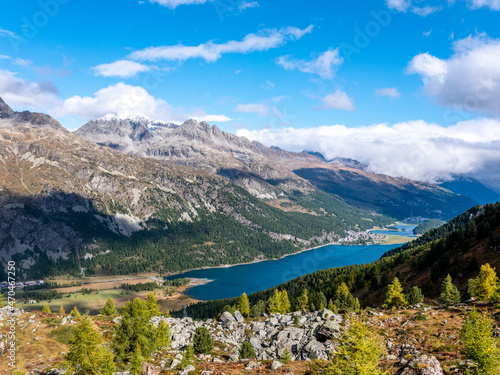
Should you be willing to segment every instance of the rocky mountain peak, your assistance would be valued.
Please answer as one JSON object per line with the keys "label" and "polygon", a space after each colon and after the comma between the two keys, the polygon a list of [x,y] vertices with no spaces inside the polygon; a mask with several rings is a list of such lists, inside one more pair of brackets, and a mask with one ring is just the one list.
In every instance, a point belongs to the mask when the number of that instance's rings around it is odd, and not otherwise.
{"label": "rocky mountain peak", "polygon": [[41,113],[32,112],[28,111],[18,112],[13,111],[5,102],[1,97],[0,99],[0,119],[3,119],[1,125],[6,126],[32,126],[41,127],[46,126],[51,127],[58,130],[65,130],[57,120],[48,115]]}
{"label": "rocky mountain peak", "polygon": [[14,112],[4,101],[0,96],[0,118],[10,118],[14,113]]}

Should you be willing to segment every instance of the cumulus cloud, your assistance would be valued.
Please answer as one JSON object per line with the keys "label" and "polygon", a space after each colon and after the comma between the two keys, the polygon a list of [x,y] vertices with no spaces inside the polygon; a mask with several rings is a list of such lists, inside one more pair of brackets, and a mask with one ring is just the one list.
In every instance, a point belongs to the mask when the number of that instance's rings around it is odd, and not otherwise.
{"label": "cumulus cloud", "polygon": [[322,105],[317,108],[328,109],[341,109],[351,111],[355,110],[354,102],[353,98],[348,97],[348,96],[343,90],[338,90],[334,93],[330,94],[326,96],[321,99],[323,101],[323,105]]}
{"label": "cumulus cloud", "polygon": [[500,106],[498,100],[500,96],[500,54],[500,39],[492,39],[483,34],[474,37],[470,36],[454,43],[454,54],[447,59],[440,59],[428,53],[422,53],[414,57],[410,62],[407,68],[407,72],[418,74],[422,77],[426,91],[437,98],[440,103],[452,108],[498,116],[500,115]]}
{"label": "cumulus cloud", "polygon": [[114,85],[101,89],[92,96],[80,97],[82,96],[74,96],[65,100],[56,107],[52,112],[56,116],[62,117],[75,116],[84,119],[91,119],[100,117],[110,113],[140,113],[154,119],[170,121],[178,120],[180,117],[173,114],[173,109],[168,103],[161,99],[158,99],[149,94],[144,88],[137,86],[133,86],[122,83],[119,83]]}
{"label": "cumulus cloud", "polygon": [[45,109],[54,105],[58,102],[58,90],[52,83],[46,82],[33,82],[17,77],[14,73],[7,70],[0,70],[0,96],[8,103],[15,106],[32,109]]}
{"label": "cumulus cloud", "polygon": [[425,17],[433,13],[440,11],[443,8],[439,6],[425,6],[423,7],[412,7],[411,10],[414,13],[420,16]]}
{"label": "cumulus cloud", "polygon": [[477,9],[485,7],[491,8],[489,9],[493,10],[500,10],[500,0],[468,0],[468,2],[469,6],[473,9]]}
{"label": "cumulus cloud", "polygon": [[411,0],[386,0],[386,4],[390,9],[394,9],[402,12],[406,12],[407,10],[411,5]]}
{"label": "cumulus cloud", "polygon": [[196,114],[194,115],[190,115],[189,117],[196,120],[200,122],[202,121],[209,122],[225,122],[232,121],[232,119],[224,115],[216,115],[200,114]]}
{"label": "cumulus cloud", "polygon": [[259,3],[255,1],[249,2],[243,1],[238,7],[239,10],[242,11],[246,9],[252,8],[259,7]]}
{"label": "cumulus cloud", "polygon": [[174,9],[178,6],[183,5],[203,4],[208,2],[212,2],[214,0],[150,0],[151,3],[156,3],[169,8]]}
{"label": "cumulus cloud", "polygon": [[107,77],[118,77],[127,78],[136,76],[138,73],[147,71],[150,69],[148,66],[135,62],[126,60],[122,60],[107,64],[100,64],[93,68],[95,75]]}
{"label": "cumulus cloud", "polygon": [[333,78],[338,67],[342,64],[343,60],[339,53],[339,48],[335,49],[330,49],[323,53],[317,58],[310,61],[292,59],[290,55],[281,56],[277,60],[278,65],[282,66],[285,70],[298,70],[305,73],[317,74],[324,79],[331,79]]}
{"label": "cumulus cloud", "polygon": [[397,88],[383,88],[375,91],[376,95],[381,96],[386,96],[395,99],[395,98],[399,98],[401,95]]}
{"label": "cumulus cloud", "polygon": [[491,178],[500,179],[500,121],[491,119],[478,119],[458,123],[452,126],[444,127],[437,124],[418,121],[398,123],[393,125],[383,124],[352,128],[341,125],[337,125],[298,129],[294,128],[253,130],[239,129],[237,134],[270,146],[277,146],[281,148],[298,152],[308,150],[320,152],[328,159],[343,157],[355,159],[368,165],[372,172],[381,173],[393,176],[401,176],[419,181],[434,182],[449,179],[454,175],[471,174],[476,176],[487,175]]}
{"label": "cumulus cloud", "polygon": [[230,53],[238,53],[243,54],[258,51],[266,51],[272,48],[280,47],[290,40],[297,40],[314,30],[311,24],[308,28],[302,29],[294,27],[290,27],[279,29],[269,29],[247,35],[240,41],[230,41],[218,44],[212,41],[195,46],[185,46],[181,44],[170,46],[151,47],[138,51],[132,52],[129,56],[132,60],[145,61],[168,60],[166,61],[185,61],[189,59],[201,58],[208,62],[214,62],[221,58],[223,54]]}

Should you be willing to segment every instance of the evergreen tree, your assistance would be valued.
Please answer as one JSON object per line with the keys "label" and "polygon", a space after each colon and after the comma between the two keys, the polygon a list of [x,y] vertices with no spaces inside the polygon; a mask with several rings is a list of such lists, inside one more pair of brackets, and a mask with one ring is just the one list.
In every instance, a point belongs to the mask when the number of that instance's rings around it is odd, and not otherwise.
{"label": "evergreen tree", "polygon": [[81,315],[78,310],[76,306],[74,306],[74,307],[70,314],[73,318],[79,318]]}
{"label": "evergreen tree", "polygon": [[328,303],[328,309],[332,311],[333,312],[336,307],[334,304],[332,299],[330,299]]}
{"label": "evergreen tree", "polygon": [[80,375],[92,375],[98,373],[101,360],[99,347],[102,343],[102,337],[95,327],[90,317],[85,315],[80,321],[76,328],[75,336],[70,343],[70,350],[66,357],[69,363],[76,372]]}
{"label": "evergreen tree", "polygon": [[110,316],[118,314],[113,299],[109,298],[108,298],[105,304],[100,312],[100,314],[106,316]]}
{"label": "evergreen tree", "polygon": [[206,327],[198,327],[195,332],[193,340],[193,349],[196,354],[210,354],[214,347],[213,341],[211,337],[210,333]]}
{"label": "evergreen tree", "polygon": [[442,290],[442,292],[440,296],[440,302],[445,305],[450,305],[455,304],[460,302],[461,298],[460,293],[457,287],[453,284],[452,279],[450,275],[449,276],[448,274],[443,283]]}
{"label": "evergreen tree", "polygon": [[46,302],[43,306],[42,313],[46,313],[51,314],[51,310],[47,303]]}
{"label": "evergreen tree", "polygon": [[265,313],[266,307],[266,303],[262,300],[258,300],[258,302],[253,306],[252,307],[250,311],[250,316],[253,318],[259,317],[263,315]]}
{"label": "evergreen tree", "polygon": [[280,361],[285,364],[289,363],[290,362],[292,358],[291,359],[291,354],[288,348],[288,346],[283,353],[280,358]]}
{"label": "evergreen tree", "polygon": [[469,290],[469,294],[474,297],[478,297],[481,301],[489,301],[492,296],[494,295],[499,287],[499,280],[494,268],[493,268],[488,264],[482,265],[478,277],[475,279],[471,279],[468,284]]}
{"label": "evergreen tree", "polygon": [[243,316],[247,318],[250,316],[250,306],[248,298],[245,292],[240,297],[237,305],[238,309]]}
{"label": "evergreen tree", "polygon": [[306,310],[307,312],[309,305],[308,290],[306,289],[304,289],[302,293],[298,299],[297,300],[297,305],[296,310],[301,310],[299,311]]}
{"label": "evergreen tree", "polygon": [[65,310],[63,306],[64,305],[61,305],[59,310],[59,314],[60,316],[64,316],[65,314]]}
{"label": "evergreen tree", "polygon": [[287,291],[285,290],[283,290],[280,295],[279,298],[279,304],[281,309],[280,312],[281,314],[285,314],[291,311],[291,304],[289,300]]}
{"label": "evergreen tree", "polygon": [[122,310],[122,320],[115,328],[115,334],[113,338],[112,345],[116,358],[117,362],[125,362],[129,361],[132,354],[137,347],[141,349],[143,357],[147,357],[156,349],[157,341],[157,331],[150,321],[150,317],[146,302],[137,297],[132,301],[128,301]]}
{"label": "evergreen tree", "polygon": [[372,330],[369,326],[361,321],[356,319],[351,324],[347,331],[342,336],[337,349],[337,352],[328,368],[330,374],[337,375],[351,375],[355,374],[364,375],[378,375],[384,373],[379,369],[378,362],[382,352],[382,343],[380,339]]}
{"label": "evergreen tree", "polygon": [[179,368],[183,370],[184,369],[190,365],[192,365],[194,362],[195,356],[193,346],[189,345],[184,353],[183,357],[179,365]]}
{"label": "evergreen tree", "polygon": [[100,375],[112,375],[115,373],[116,369],[115,364],[113,360],[113,356],[110,350],[108,349],[103,345],[102,345],[98,347],[98,352],[100,359]]}
{"label": "evergreen tree", "polygon": [[1,292],[0,290],[0,308],[4,307],[6,304],[6,302],[4,300],[4,296]]}
{"label": "evergreen tree", "polygon": [[424,296],[420,288],[416,286],[414,286],[410,289],[410,293],[408,295],[407,300],[409,305],[413,306],[423,302],[424,298]]}
{"label": "evergreen tree", "polygon": [[403,289],[397,277],[395,277],[392,282],[388,287],[386,295],[386,299],[383,307],[387,309],[399,309],[407,304],[403,293]]}
{"label": "evergreen tree", "polygon": [[360,303],[358,299],[359,298],[355,298],[353,306],[353,310],[357,313],[359,313],[361,309]]}
{"label": "evergreen tree", "polygon": [[171,341],[171,332],[169,324],[164,320],[162,319],[159,324],[157,332],[157,336],[158,346],[160,348],[165,348],[169,346]]}
{"label": "evergreen tree", "polygon": [[142,354],[142,350],[139,344],[138,343],[135,347],[130,363],[130,375],[141,375],[142,373],[142,365],[144,360]]}
{"label": "evergreen tree", "polygon": [[480,313],[476,310],[470,311],[461,331],[461,338],[463,345],[463,350],[465,355],[468,360],[472,361],[472,365],[466,370],[466,374],[481,375],[488,375],[500,373],[500,352],[498,339],[494,338],[492,333],[494,324],[493,320],[485,313]]}
{"label": "evergreen tree", "polygon": [[146,303],[147,309],[149,312],[149,316],[152,317],[156,316],[160,316],[160,310],[154,292],[150,292],[149,294],[148,292]]}
{"label": "evergreen tree", "polygon": [[254,347],[252,343],[246,340],[246,341],[243,342],[241,347],[239,353],[241,359],[256,358],[256,355]]}
{"label": "evergreen tree", "polygon": [[281,292],[279,292],[276,288],[273,295],[269,298],[268,305],[268,312],[272,314],[273,313],[280,313],[281,311]]}

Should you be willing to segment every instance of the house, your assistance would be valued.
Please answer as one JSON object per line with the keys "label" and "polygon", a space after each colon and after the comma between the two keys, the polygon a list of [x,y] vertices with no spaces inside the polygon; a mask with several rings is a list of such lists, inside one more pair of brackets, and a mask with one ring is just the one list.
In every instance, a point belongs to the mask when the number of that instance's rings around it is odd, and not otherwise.
{"label": "house", "polygon": [[35,286],[39,284],[35,281],[28,281],[23,284],[26,286]]}
{"label": "house", "polygon": [[35,304],[38,302],[35,300],[28,300],[28,303],[31,304]]}
{"label": "house", "polygon": [[16,289],[20,289],[24,288],[24,284],[21,282],[17,283],[16,282],[15,287]]}

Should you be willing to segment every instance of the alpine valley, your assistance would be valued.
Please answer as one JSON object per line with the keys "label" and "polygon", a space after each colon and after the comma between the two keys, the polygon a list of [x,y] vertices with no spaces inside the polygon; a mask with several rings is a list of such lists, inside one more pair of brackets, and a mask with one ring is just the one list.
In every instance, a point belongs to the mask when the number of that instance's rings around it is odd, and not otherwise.
{"label": "alpine valley", "polygon": [[276,258],[307,248],[338,241],[350,231],[361,232],[377,226],[381,227],[410,216],[449,218],[476,204],[472,198],[458,194],[439,186],[371,173],[363,167],[341,158],[328,163],[320,156],[305,152],[295,153],[269,147],[221,131],[215,126],[193,120],[177,125],[136,116],[108,115],[89,122],[72,134],[48,115],[28,112],[15,112],[0,99],[0,234],[0,255],[3,262],[12,259],[19,263],[24,278],[39,278],[61,274],[92,275],[98,270],[108,274],[126,274],[151,271],[170,272],[192,268]]}

